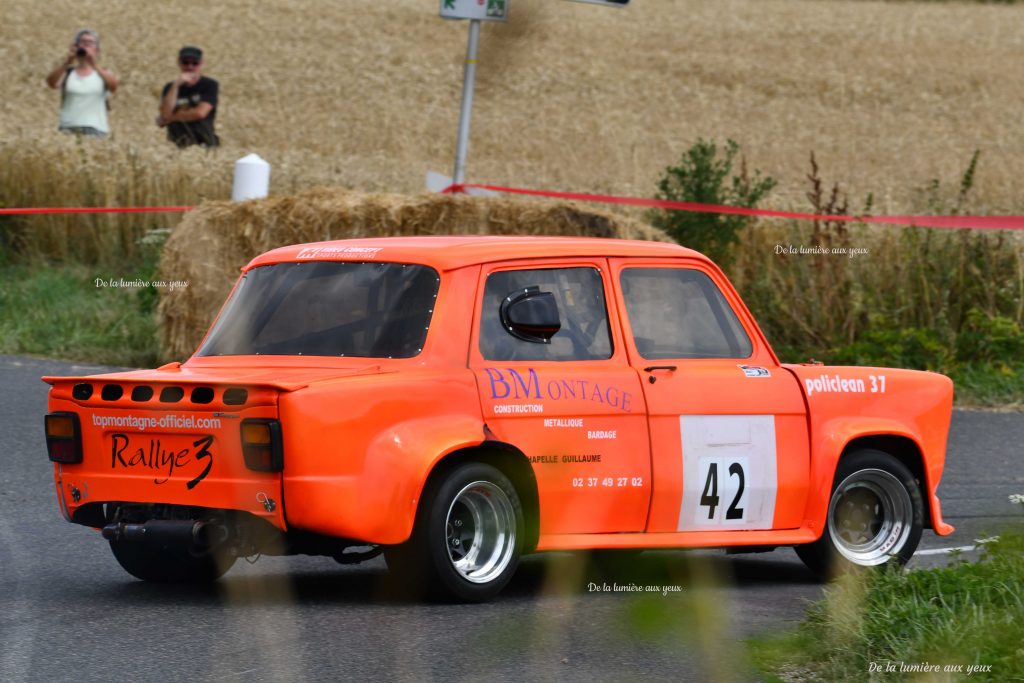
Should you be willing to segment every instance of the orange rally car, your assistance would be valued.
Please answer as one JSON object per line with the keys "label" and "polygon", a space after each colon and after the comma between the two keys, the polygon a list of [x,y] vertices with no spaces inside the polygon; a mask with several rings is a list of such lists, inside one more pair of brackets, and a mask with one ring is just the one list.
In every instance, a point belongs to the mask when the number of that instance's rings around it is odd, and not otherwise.
{"label": "orange rally car", "polygon": [[719,268],[697,252],[669,244],[601,239],[474,236],[395,238],[327,242],[279,248],[252,259],[194,357],[156,369],[83,377],[52,377],[45,427],[60,508],[68,521],[99,529],[125,570],[146,581],[216,580],[240,556],[313,553],[353,563],[383,552],[391,570],[461,600],[488,600],[508,582],[523,553],[551,550],[720,547],[753,551],[791,544],[811,568],[824,575],[844,566],[907,562],[926,528],[949,535],[935,491],[942,475],[953,393],[952,381],[938,374],[893,369],[780,364],[753,318]]}

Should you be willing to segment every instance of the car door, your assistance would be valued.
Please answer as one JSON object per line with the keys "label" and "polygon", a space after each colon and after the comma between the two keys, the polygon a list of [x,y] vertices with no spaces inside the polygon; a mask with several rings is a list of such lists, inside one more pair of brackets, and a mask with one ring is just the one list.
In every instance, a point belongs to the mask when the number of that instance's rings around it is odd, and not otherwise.
{"label": "car door", "polygon": [[[608,306],[605,293],[610,290],[606,259],[530,262],[496,264],[482,268],[469,364],[476,376],[489,437],[513,445],[530,459],[538,486],[541,534],[643,531],[646,525],[650,492],[650,453],[643,393],[637,373],[628,364],[615,309]],[[505,316],[513,302],[533,299],[538,306],[555,305],[558,318],[557,331],[547,342],[514,332]]]}
{"label": "car door", "polygon": [[779,364],[736,293],[717,269],[698,259],[655,260],[645,259],[612,259],[611,265],[630,361],[640,377],[648,410],[652,453],[653,488],[648,532],[717,531],[796,528],[802,525],[809,469],[809,453],[805,404],[797,380]]}

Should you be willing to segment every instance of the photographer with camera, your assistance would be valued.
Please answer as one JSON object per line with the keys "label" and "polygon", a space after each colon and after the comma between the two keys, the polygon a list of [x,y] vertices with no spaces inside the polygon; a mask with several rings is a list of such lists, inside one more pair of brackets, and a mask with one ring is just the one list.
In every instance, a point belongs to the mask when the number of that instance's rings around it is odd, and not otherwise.
{"label": "photographer with camera", "polygon": [[167,138],[180,147],[199,145],[213,147],[219,145],[219,139],[214,130],[214,126],[218,100],[218,82],[201,74],[202,66],[202,52],[198,47],[186,46],[179,51],[178,64],[181,73],[176,79],[166,84],[163,89],[156,125],[167,128]]}
{"label": "photographer with camera", "polygon": [[61,102],[59,122],[59,130],[88,136],[105,137],[109,134],[107,96],[118,88],[119,81],[112,72],[99,66],[98,61],[100,46],[98,33],[89,29],[82,29],[77,32],[65,58],[47,75],[46,82],[52,88],[61,90]]}

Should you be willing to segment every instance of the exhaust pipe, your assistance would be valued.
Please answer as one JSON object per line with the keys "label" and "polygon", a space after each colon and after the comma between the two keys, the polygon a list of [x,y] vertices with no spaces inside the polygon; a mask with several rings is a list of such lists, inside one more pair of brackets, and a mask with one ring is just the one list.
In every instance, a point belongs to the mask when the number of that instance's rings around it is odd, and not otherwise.
{"label": "exhaust pipe", "polygon": [[165,520],[155,519],[141,523],[116,523],[105,526],[102,530],[103,537],[110,541],[142,542],[166,545],[190,545],[208,549],[215,544],[224,542],[227,538],[228,532],[226,527],[199,520]]}

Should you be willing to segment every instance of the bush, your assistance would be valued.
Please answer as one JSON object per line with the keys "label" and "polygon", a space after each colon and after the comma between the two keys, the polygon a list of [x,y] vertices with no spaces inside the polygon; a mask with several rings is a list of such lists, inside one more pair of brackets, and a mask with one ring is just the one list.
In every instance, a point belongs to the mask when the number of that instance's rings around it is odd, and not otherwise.
{"label": "bush", "polygon": [[[763,177],[756,170],[752,178],[748,173],[745,159],[741,156],[739,173],[733,175],[733,165],[740,146],[729,138],[720,158],[716,142],[699,139],[682,157],[678,165],[668,167],[658,184],[657,199],[752,208],[777,185],[772,177]],[[732,249],[739,241],[739,231],[753,221],[752,217],[668,210],[658,210],[648,215],[652,224],[664,230],[680,244],[701,251],[724,266],[732,261]]]}
{"label": "bush", "polygon": [[829,355],[829,361],[834,364],[843,364],[869,366],[892,366],[946,372],[952,367],[954,359],[948,342],[935,330],[920,328],[888,329],[868,329],[855,343],[834,349]]}
{"label": "bush", "polygon": [[958,358],[969,361],[1005,362],[1011,360],[1024,358],[1024,333],[1016,321],[1001,315],[990,315],[973,307],[967,314],[964,326],[957,338],[956,349]]}

